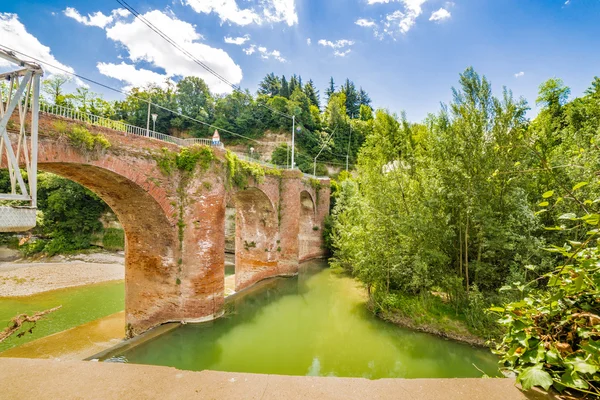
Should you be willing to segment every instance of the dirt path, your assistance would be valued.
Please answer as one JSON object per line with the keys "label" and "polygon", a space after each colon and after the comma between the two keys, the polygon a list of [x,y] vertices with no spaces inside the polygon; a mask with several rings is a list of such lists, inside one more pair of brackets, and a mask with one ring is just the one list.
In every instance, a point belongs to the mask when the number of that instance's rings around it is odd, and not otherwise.
{"label": "dirt path", "polygon": [[0,297],[9,297],[26,296],[57,289],[124,279],[124,259],[121,254],[98,254],[80,255],[67,258],[59,257],[41,262],[14,262],[0,263]]}

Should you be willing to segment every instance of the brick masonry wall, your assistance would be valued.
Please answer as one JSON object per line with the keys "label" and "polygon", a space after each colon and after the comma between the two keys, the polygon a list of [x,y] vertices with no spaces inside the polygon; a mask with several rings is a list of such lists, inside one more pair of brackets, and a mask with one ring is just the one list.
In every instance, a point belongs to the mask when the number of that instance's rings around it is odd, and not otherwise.
{"label": "brick masonry wall", "polygon": [[213,319],[222,314],[224,299],[224,265],[226,204],[236,204],[236,290],[241,290],[265,278],[297,273],[299,262],[324,255],[321,237],[324,217],[329,213],[329,182],[324,181],[318,193],[305,179],[299,171],[283,171],[282,176],[267,175],[263,183],[252,182],[244,190],[226,187],[225,151],[213,148],[216,157],[208,171],[197,170],[191,175],[175,171],[167,175],[159,169],[156,160],[163,149],[179,151],[175,145],[94,126],[85,125],[90,132],[104,135],[112,145],[109,149],[88,151],[73,146],[63,130],[72,128],[73,121],[41,113],[38,161],[38,169],[58,174],[79,183],[96,193],[110,206],[123,226],[126,236],[126,319],[129,336],[133,336],[157,325],[171,321],[193,322]]}

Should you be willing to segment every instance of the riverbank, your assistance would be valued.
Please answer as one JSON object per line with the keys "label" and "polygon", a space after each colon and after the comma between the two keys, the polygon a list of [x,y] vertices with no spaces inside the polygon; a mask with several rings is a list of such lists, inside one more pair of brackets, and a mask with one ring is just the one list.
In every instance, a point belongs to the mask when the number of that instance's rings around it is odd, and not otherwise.
{"label": "riverbank", "polygon": [[534,400],[553,399],[548,395],[533,391],[526,393],[521,392],[510,379],[391,379],[369,380],[362,378],[346,378],[266,375],[209,371],[193,372],[167,367],[112,363],[19,359],[0,359],[0,385],[4,397],[24,399],[59,398],[112,399],[176,399],[199,398],[222,399],[353,399],[398,399],[491,400]]}
{"label": "riverbank", "polygon": [[47,336],[38,339],[10,349],[0,353],[0,357],[7,358],[31,358],[73,360],[82,360],[109,349],[120,343],[125,337],[125,313],[122,311],[117,313]]}
{"label": "riverbank", "polygon": [[68,256],[57,256],[49,259],[32,261],[26,260],[0,263],[0,297],[15,297],[28,296],[54,290],[72,287],[89,285],[98,283],[123,280],[125,276],[124,263],[124,255],[116,253],[93,253]]}
{"label": "riverbank", "polygon": [[[411,319],[398,313],[388,312],[382,312],[377,314],[379,318],[392,323],[398,326],[416,331],[430,334],[475,346],[485,348],[489,347],[484,339],[474,335],[467,330],[459,321],[452,321],[443,328],[431,324],[423,323],[418,323]],[[447,326],[452,326],[453,330],[449,330]]]}

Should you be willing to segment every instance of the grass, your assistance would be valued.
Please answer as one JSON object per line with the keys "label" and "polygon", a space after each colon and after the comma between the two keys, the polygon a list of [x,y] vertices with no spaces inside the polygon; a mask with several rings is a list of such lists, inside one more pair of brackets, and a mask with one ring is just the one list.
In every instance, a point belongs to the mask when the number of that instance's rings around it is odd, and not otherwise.
{"label": "grass", "polygon": [[102,239],[102,244],[105,249],[113,251],[117,251],[124,250],[125,242],[125,235],[123,229],[111,228],[105,229],[104,235]]}
{"label": "grass", "polygon": [[[425,328],[426,331],[436,331],[455,334],[461,336],[474,336],[479,338],[488,339],[498,335],[498,327],[483,310],[474,310],[466,304],[458,307],[445,300],[443,295],[428,293],[413,296],[396,292],[389,294],[380,306],[382,310],[408,320],[417,327]],[[476,326],[468,321],[475,319],[480,323]]]}

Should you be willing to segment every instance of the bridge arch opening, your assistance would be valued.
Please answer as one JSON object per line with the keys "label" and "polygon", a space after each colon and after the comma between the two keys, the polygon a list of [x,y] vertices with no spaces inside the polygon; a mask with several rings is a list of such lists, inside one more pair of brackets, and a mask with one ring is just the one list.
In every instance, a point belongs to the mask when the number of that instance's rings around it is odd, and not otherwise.
{"label": "bridge arch opening", "polygon": [[[115,213],[125,232],[125,307],[128,336],[134,336],[157,324],[162,319],[161,315],[173,315],[173,310],[164,309],[167,303],[173,308],[179,296],[176,285],[170,283],[176,279],[177,263],[179,256],[178,242],[173,225],[168,219],[160,205],[145,189],[126,177],[110,170],[93,165],[67,162],[43,162],[38,164],[39,170],[49,172],[78,183],[98,195]],[[164,298],[172,298],[171,302],[164,302]]]}
{"label": "bridge arch opening", "polygon": [[231,287],[231,279],[235,280],[235,291],[242,290],[263,279],[277,272],[280,249],[278,218],[277,210],[265,192],[257,188],[250,188],[236,192],[233,196],[226,211],[226,219],[231,218],[235,215],[234,222],[226,221],[226,237],[232,235],[232,229],[235,233],[234,248],[235,255],[234,259],[235,269],[234,279],[226,276],[226,292],[228,286]]}
{"label": "bridge arch opening", "polygon": [[316,220],[316,209],[315,202],[311,194],[308,191],[304,190],[300,194],[300,212],[299,235],[299,260],[303,261],[311,256],[311,249],[314,249],[313,243],[320,233],[314,228],[317,227]]}

